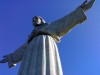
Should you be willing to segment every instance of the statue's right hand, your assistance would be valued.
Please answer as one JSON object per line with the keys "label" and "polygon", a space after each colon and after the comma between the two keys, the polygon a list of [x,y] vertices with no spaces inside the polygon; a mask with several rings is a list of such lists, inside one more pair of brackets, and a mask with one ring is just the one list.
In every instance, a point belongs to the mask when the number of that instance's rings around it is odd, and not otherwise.
{"label": "statue's right hand", "polygon": [[4,63],[8,62],[7,56],[6,55],[2,57],[4,58],[1,60],[0,59],[0,63]]}
{"label": "statue's right hand", "polygon": [[81,8],[82,8],[84,12],[91,8],[93,5],[95,1],[96,0],[91,0],[88,2],[87,0],[83,2],[81,6]]}

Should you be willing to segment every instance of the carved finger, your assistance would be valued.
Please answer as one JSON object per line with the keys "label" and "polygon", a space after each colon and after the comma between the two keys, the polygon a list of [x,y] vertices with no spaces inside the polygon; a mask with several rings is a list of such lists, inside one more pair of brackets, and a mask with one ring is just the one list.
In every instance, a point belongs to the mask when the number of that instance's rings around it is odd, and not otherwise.
{"label": "carved finger", "polygon": [[7,55],[3,56],[3,58],[7,57],[5,56]]}
{"label": "carved finger", "polygon": [[89,1],[85,0],[84,3],[85,4]]}
{"label": "carved finger", "polygon": [[83,5],[87,3],[89,1],[85,0],[82,4]]}
{"label": "carved finger", "polygon": [[90,9],[93,5],[95,0],[91,0],[91,1],[87,3],[87,7],[86,10]]}
{"label": "carved finger", "polygon": [[7,61],[7,59],[4,59],[0,61],[0,63],[6,63]]}
{"label": "carved finger", "polygon": [[81,8],[83,8],[84,9],[87,3],[87,0],[86,0],[81,4]]}

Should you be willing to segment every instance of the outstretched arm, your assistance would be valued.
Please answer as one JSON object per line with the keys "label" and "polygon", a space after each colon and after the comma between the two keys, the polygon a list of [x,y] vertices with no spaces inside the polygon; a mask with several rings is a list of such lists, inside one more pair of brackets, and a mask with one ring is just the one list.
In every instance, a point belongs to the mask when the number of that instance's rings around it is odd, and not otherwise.
{"label": "outstretched arm", "polygon": [[4,57],[4,59],[0,61],[0,63],[4,63],[8,62],[8,64],[9,68],[10,68],[16,65],[16,63],[22,60],[25,52],[27,50],[25,50],[27,46],[27,42],[24,44],[19,48],[12,53],[9,54],[4,56],[3,59]]}
{"label": "outstretched arm", "polygon": [[85,14],[84,13],[85,11],[83,10],[87,10],[92,7],[92,6],[94,2],[94,0],[91,0],[91,1],[87,3],[85,2],[74,11],[62,18],[53,22],[49,25],[47,25],[47,26],[43,28],[43,30],[49,33],[54,34],[57,36],[61,37],[65,35],[67,33],[73,28],[80,23],[84,22],[87,18]]}

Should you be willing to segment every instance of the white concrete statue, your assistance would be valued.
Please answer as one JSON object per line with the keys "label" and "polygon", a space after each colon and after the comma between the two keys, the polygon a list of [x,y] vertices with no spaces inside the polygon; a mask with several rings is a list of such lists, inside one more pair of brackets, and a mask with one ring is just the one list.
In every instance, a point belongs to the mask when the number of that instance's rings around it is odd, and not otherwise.
{"label": "white concrete statue", "polygon": [[90,0],[88,3],[87,0],[74,11],[60,19],[51,23],[50,24],[46,23],[42,17],[38,16],[33,17],[32,21],[35,28],[29,36],[25,44],[24,44],[19,48],[12,53],[9,54],[4,56],[0,63],[4,63],[8,62],[9,69],[10,68],[14,66],[14,65],[20,61],[22,61],[19,70],[18,75],[63,75],[61,64],[59,56],[58,49],[56,43],[60,41],[61,37],[68,33],[70,30],[78,24],[82,23],[83,22],[87,19],[84,13],[85,12],[89,9],[91,8],[94,3],[95,0]]}

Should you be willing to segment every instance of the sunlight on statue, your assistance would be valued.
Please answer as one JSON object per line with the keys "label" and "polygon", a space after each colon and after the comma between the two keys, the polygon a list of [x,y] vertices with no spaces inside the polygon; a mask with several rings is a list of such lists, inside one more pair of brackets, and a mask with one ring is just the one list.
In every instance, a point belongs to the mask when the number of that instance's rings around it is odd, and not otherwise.
{"label": "sunlight on statue", "polygon": [[60,19],[49,24],[45,22],[45,21],[42,17],[38,16],[33,17],[32,20],[33,25],[35,28],[29,36],[26,42],[20,47],[12,53],[9,54],[4,56],[0,63],[4,63],[8,62],[8,64],[9,68],[13,67],[14,65],[20,61],[22,61],[19,70],[18,75],[63,75],[60,59],[57,46],[56,43],[58,43],[60,41],[61,37],[68,33],[72,28],[79,24],[83,22],[87,19],[86,15],[83,13],[90,9],[94,3],[95,0],[90,0],[88,3],[87,0],[86,1],[82,3],[79,7],[77,7],[75,11],[74,11]]}

